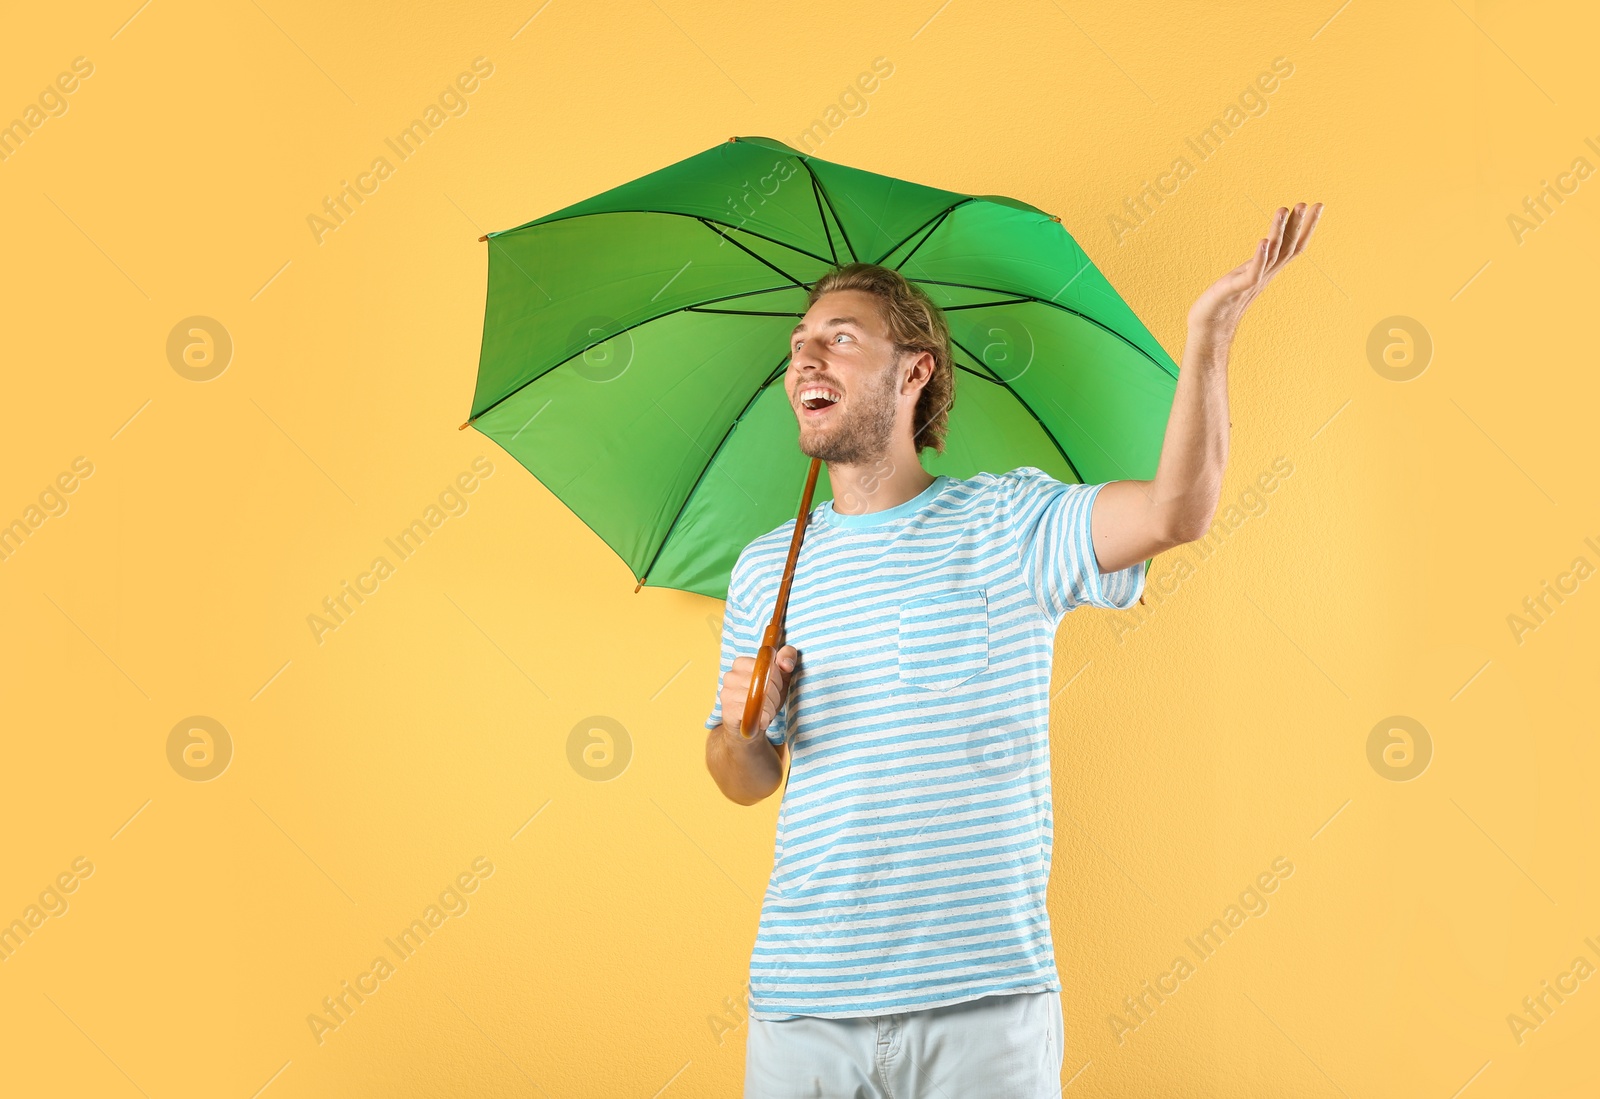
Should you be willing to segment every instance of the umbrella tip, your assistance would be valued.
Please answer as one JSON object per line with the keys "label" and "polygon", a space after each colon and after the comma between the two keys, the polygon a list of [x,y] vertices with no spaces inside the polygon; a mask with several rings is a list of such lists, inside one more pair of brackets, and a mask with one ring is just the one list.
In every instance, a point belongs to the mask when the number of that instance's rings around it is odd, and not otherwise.
{"label": "umbrella tip", "polygon": [[462,423],[458,428],[458,430],[464,430],[471,425],[472,421],[470,419],[467,421]]}
{"label": "umbrella tip", "polygon": [[643,581],[639,580],[636,585],[634,592],[636,595],[643,585]]}
{"label": "umbrella tip", "polygon": [[1050,219],[1055,222],[1060,223],[1062,219],[1058,216],[1054,215],[1050,215]]}
{"label": "umbrella tip", "polygon": [[487,235],[481,235],[478,239],[479,242],[485,242],[489,239]]}
{"label": "umbrella tip", "polygon": [[737,137],[735,136],[730,136],[729,141],[730,142],[732,142],[737,141]]}

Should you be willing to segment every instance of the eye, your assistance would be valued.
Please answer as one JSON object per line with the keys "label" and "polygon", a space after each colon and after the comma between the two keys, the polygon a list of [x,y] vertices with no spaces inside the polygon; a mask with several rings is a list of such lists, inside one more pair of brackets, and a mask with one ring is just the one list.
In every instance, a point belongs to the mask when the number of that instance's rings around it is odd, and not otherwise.
{"label": "eye", "polygon": [[[835,334],[835,339],[843,337],[854,340],[853,334],[841,331]],[[802,344],[803,340],[794,340],[792,351],[798,351]]]}

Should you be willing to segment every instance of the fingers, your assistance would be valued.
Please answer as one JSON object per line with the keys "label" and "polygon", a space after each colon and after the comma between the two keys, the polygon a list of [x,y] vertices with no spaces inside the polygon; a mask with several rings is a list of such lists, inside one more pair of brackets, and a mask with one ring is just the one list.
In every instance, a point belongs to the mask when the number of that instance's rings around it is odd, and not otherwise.
{"label": "fingers", "polygon": [[1280,207],[1274,214],[1270,229],[1266,268],[1268,273],[1276,268],[1280,256],[1284,254],[1286,241],[1290,239],[1295,216],[1288,208]]}
{"label": "fingers", "polygon": [[1271,240],[1263,237],[1257,244],[1249,260],[1228,273],[1220,283],[1228,293],[1234,295],[1251,294],[1259,287],[1269,269],[1267,262]]}
{"label": "fingers", "polygon": [[752,739],[766,730],[782,705],[789,678],[798,661],[798,651],[794,646],[784,645],[776,651],[767,676],[762,704],[752,730],[741,730],[743,708],[753,677],[755,657],[736,657],[725,682],[730,687],[735,700],[735,710],[730,710],[724,697],[725,724],[742,737]]}
{"label": "fingers", "polygon": [[773,715],[782,703],[782,697],[787,688],[789,677],[797,663],[798,653],[794,646],[785,645],[776,652],[772,671],[767,684],[767,701]]}
{"label": "fingers", "polygon": [[[724,723],[731,731],[743,737],[746,731],[741,729],[743,710],[753,678],[756,660],[755,656],[736,656],[723,681],[723,701]],[[765,694],[757,723],[759,728],[749,734],[751,738],[770,724],[782,703],[789,679],[798,662],[799,651],[792,645],[782,645],[775,653],[767,678]]]}
{"label": "fingers", "polygon": [[1307,205],[1302,202],[1296,205],[1286,221],[1283,244],[1276,259],[1276,266],[1280,267],[1290,259],[1294,254],[1307,222]]}
{"label": "fingers", "polygon": [[762,700],[762,733],[766,732],[766,726],[770,725],[778,715],[778,710],[784,702],[784,695],[789,687],[789,673],[793,672],[800,656],[800,651],[793,645],[783,645],[773,656],[773,672],[766,680],[766,696]]}
{"label": "fingers", "polygon": [[[1320,202],[1309,206],[1303,202],[1297,204],[1284,220],[1282,244],[1273,257],[1273,270],[1277,269],[1304,250],[1324,208]],[[1280,207],[1280,216],[1284,211]]]}
{"label": "fingers", "polygon": [[[797,649],[791,645],[782,645],[774,654],[776,660],[781,663],[787,662],[785,668],[792,668],[797,661],[798,653]],[[747,672],[753,671],[756,659],[754,655],[739,655],[734,658],[730,671]]]}
{"label": "fingers", "polygon": [[1293,250],[1290,254],[1289,259],[1305,250],[1323,212],[1323,204],[1319,202],[1312,205],[1301,222]]}
{"label": "fingers", "polygon": [[1323,203],[1314,203],[1309,206],[1303,202],[1291,209],[1282,206],[1275,212],[1266,244],[1265,262],[1257,272],[1258,282],[1262,285],[1288,262],[1304,250],[1321,216]]}

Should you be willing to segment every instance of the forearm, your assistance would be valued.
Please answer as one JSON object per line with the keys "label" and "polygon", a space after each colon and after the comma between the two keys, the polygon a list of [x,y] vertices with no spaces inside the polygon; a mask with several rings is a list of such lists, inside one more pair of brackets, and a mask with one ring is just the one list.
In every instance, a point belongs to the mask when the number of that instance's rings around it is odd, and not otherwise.
{"label": "forearm", "polygon": [[1176,389],[1156,473],[1149,487],[1149,505],[1155,513],[1157,526],[1173,544],[1199,539],[1209,526],[1219,499],[1228,448],[1229,422],[1227,386],[1227,362],[1232,333],[1191,327],[1183,354]]}
{"label": "forearm", "polygon": [[778,749],[761,733],[747,742],[742,741],[724,725],[710,731],[706,749],[706,765],[719,788],[730,800],[743,805],[753,805],[771,795],[782,782],[782,760]]}

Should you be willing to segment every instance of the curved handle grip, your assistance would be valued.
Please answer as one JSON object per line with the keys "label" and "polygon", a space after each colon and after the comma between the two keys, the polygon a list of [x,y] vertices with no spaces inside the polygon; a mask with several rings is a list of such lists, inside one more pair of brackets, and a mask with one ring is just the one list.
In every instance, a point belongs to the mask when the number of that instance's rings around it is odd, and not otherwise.
{"label": "curved handle grip", "polygon": [[742,740],[754,739],[771,674],[776,648],[772,643],[762,643],[757,652],[739,733]]}

